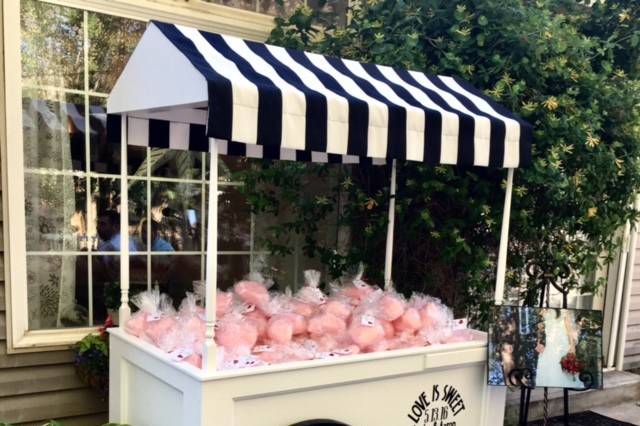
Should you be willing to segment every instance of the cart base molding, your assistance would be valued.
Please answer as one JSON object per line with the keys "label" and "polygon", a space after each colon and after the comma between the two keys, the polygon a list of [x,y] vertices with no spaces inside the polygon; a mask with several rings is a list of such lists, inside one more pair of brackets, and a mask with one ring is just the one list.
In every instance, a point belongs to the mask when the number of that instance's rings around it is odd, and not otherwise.
{"label": "cart base molding", "polygon": [[149,344],[126,334],[123,330],[113,328],[110,332],[110,421],[143,426],[183,425],[232,426],[275,426],[337,424],[360,426],[452,426],[502,425],[506,388],[491,388],[486,385],[486,366],[487,346],[485,334],[478,332],[478,339],[474,341],[344,357],[336,359],[316,360],[237,370],[207,373],[188,364],[172,362],[166,354]]}

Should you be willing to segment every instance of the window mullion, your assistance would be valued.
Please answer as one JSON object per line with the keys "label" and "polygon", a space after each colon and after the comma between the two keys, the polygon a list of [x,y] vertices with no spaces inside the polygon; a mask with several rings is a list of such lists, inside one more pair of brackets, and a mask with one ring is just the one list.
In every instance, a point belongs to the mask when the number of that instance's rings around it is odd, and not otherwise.
{"label": "window mullion", "polygon": [[151,177],[151,167],[150,158],[151,148],[147,147],[146,150],[146,161],[148,165],[146,168],[146,221],[147,239],[146,243],[147,245],[146,249],[147,253],[147,289],[151,291],[152,275],[151,241]]}
{"label": "window mullion", "polygon": [[[86,210],[87,224],[90,223],[91,201],[91,181],[90,174],[91,170],[90,141],[90,101],[88,92],[89,90],[89,58],[88,11],[83,11],[83,46],[84,62],[83,66],[84,78],[84,99],[85,103],[84,107],[85,115],[84,125],[85,137],[85,169],[88,175],[85,180],[86,186]],[[87,254],[88,252],[87,272],[88,316],[89,326],[93,326],[94,309],[93,302],[93,279],[92,262],[93,258],[91,253],[92,248],[87,234]]]}
{"label": "window mullion", "polygon": [[206,243],[206,234],[205,229],[207,225],[205,218],[207,217],[206,212],[206,205],[205,200],[207,192],[206,183],[206,161],[208,156],[204,153],[200,153],[201,157],[202,170],[201,179],[201,218],[200,218],[202,225],[200,230],[201,234],[200,237],[201,245],[200,264],[201,268],[200,273],[201,280],[204,281],[205,279],[205,263],[206,259],[205,255]]}

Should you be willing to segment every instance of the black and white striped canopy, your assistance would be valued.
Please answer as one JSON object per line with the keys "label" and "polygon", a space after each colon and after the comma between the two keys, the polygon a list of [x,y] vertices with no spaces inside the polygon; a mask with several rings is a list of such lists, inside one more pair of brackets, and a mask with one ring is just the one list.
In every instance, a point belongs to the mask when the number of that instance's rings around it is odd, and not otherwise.
{"label": "black and white striped canopy", "polygon": [[[147,31],[164,38],[165,48],[176,50],[206,80],[206,121],[200,125],[129,116],[129,143],[184,149],[207,150],[209,138],[225,141],[221,151],[255,157],[315,161],[358,162],[359,158],[380,161],[395,159],[433,163],[514,168],[530,164],[532,127],[464,81],[455,77],[437,76],[288,49],[171,24],[152,22]],[[132,58],[153,54],[164,55],[167,51],[138,52],[147,48],[140,43]],[[180,86],[183,82],[175,78],[164,84]]]}

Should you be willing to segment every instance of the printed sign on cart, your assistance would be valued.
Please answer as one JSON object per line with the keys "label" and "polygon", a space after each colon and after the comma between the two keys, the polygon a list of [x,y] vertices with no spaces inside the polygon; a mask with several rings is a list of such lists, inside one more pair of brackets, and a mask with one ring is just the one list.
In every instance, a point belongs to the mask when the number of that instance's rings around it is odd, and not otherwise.
{"label": "printed sign on cart", "polygon": [[416,426],[457,426],[456,417],[466,409],[463,398],[459,391],[453,386],[447,385],[434,384],[431,388],[420,393],[413,402],[407,415],[411,425]]}

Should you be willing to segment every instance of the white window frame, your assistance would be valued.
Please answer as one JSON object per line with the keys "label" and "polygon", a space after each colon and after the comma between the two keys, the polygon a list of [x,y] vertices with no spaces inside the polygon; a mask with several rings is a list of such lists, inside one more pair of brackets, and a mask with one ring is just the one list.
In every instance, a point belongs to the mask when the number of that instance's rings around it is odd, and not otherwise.
{"label": "white window frame", "polygon": [[[3,226],[5,246],[5,290],[7,329],[7,353],[15,353],[55,350],[69,347],[97,327],[28,331],[26,247],[25,237],[24,174],[22,115],[22,104],[20,2],[15,0],[0,0],[2,7],[2,42],[4,46],[4,53],[0,88],[4,90],[4,103],[0,108],[0,152],[2,163]],[[172,0],[153,1],[144,0],[39,0],[44,2],[143,21],[154,19],[191,26],[204,30],[228,34],[263,42],[268,36],[273,26],[273,17],[266,15],[195,0],[185,3]]]}

